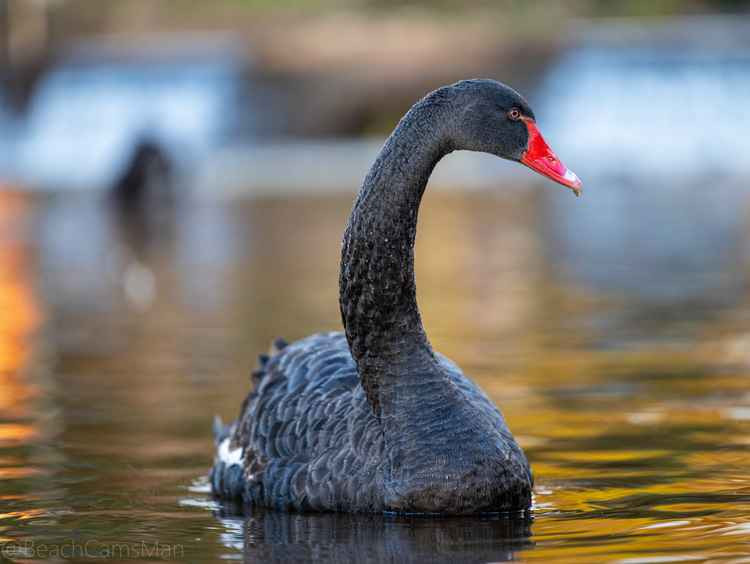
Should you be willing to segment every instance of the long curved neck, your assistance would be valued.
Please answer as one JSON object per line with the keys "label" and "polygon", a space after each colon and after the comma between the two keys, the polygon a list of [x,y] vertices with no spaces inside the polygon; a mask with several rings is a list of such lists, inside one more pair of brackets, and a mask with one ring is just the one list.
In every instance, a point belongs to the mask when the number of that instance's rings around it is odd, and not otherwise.
{"label": "long curved neck", "polygon": [[363,387],[376,413],[380,413],[381,393],[387,382],[435,360],[423,327],[417,304],[414,271],[414,248],[419,205],[429,177],[438,161],[452,149],[446,129],[446,105],[440,101],[427,98],[413,107],[404,117],[387,141],[365,179],[350,216],[343,243],[340,278],[340,306],[348,343],[357,365]]}

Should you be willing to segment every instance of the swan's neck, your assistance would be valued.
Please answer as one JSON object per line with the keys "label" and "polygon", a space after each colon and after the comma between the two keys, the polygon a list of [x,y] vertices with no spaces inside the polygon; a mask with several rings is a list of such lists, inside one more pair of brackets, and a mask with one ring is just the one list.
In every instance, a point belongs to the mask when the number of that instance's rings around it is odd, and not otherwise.
{"label": "swan's neck", "polygon": [[451,150],[445,119],[446,108],[438,102],[425,100],[410,110],[386,142],[365,180],[354,205],[343,241],[340,281],[340,305],[348,342],[368,398],[376,413],[380,413],[380,394],[389,380],[415,371],[435,360],[422,324],[417,304],[414,271],[414,247],[419,205],[429,177],[438,161]]}

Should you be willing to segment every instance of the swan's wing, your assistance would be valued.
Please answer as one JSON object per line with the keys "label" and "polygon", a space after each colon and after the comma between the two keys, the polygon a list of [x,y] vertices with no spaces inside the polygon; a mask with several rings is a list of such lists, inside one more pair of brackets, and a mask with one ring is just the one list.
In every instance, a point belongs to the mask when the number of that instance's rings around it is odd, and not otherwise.
{"label": "swan's wing", "polygon": [[[374,462],[382,458],[372,450],[382,448],[381,432],[359,382],[357,370],[342,333],[317,334],[291,344],[269,358],[256,378],[257,386],[246,400],[224,452],[219,444],[219,456],[211,477],[215,492],[226,497],[244,497],[267,505],[331,509],[365,495],[359,491],[365,483],[373,486]],[[222,475],[235,478],[232,464],[241,469],[240,484],[222,483]],[[222,468],[221,455],[228,459]]]}
{"label": "swan's wing", "polygon": [[341,332],[315,335],[291,344],[269,359],[256,389],[251,393],[241,416],[234,442],[238,446],[253,449],[268,458],[283,458],[306,462],[327,448],[346,433],[346,413],[351,410],[352,394],[358,383],[356,368]]}

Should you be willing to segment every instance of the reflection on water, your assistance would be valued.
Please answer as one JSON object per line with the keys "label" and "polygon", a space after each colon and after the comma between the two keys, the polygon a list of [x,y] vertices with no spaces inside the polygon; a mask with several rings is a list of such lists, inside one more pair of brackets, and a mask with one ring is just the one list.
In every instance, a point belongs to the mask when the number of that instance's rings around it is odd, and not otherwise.
{"label": "reflection on water", "polygon": [[512,560],[515,551],[531,546],[530,535],[530,521],[497,517],[475,518],[430,518],[367,515],[363,516],[340,514],[302,515],[263,511],[256,511],[253,515],[242,517],[220,517],[224,527],[235,532],[226,538],[227,542],[242,551],[246,562],[361,562],[370,563],[393,562],[452,562],[469,560],[477,562]]}
{"label": "reflection on water", "polygon": [[[219,204],[181,203],[174,208],[123,214],[91,196],[42,198],[0,194],[0,539],[6,556],[33,556],[40,545],[88,547],[85,556],[103,556],[115,546],[142,560],[159,553],[193,562],[243,558],[247,561],[497,561],[509,559],[647,562],[654,558],[726,558],[747,554],[750,543],[750,358],[747,223],[739,223],[712,243],[716,256],[732,256],[716,270],[698,260],[661,277],[677,289],[700,276],[702,293],[692,306],[677,293],[625,293],[605,275],[594,280],[568,268],[572,251],[557,219],[581,202],[546,187],[498,195],[429,193],[421,217],[417,264],[420,302],[434,346],[455,359],[498,402],[530,458],[537,477],[533,520],[404,518],[392,516],[292,515],[257,510],[243,517],[209,498],[204,478],[211,462],[210,418],[215,412],[231,419],[248,387],[253,358],[278,334],[290,339],[339,326],[336,290],[340,236],[352,200],[348,197],[275,199]],[[617,248],[617,225],[599,225],[599,243]],[[618,249],[626,265],[640,250],[635,245]],[[612,269],[613,259],[586,267]],[[640,276],[623,268],[618,277]]]}
{"label": "reflection on water", "polygon": [[546,76],[538,95],[540,122],[550,142],[585,181],[588,198],[554,209],[554,239],[569,271],[587,284],[609,292],[617,291],[657,307],[678,308],[677,316],[691,308],[696,315],[703,315],[706,307],[729,306],[747,284],[747,270],[737,269],[737,263],[747,260],[747,246],[738,244],[746,236],[750,215],[748,181],[750,160],[736,158],[750,149],[750,137],[739,134],[750,126],[750,113],[741,110],[750,90],[750,54],[745,41],[750,35],[744,21],[691,20],[645,28],[640,24],[617,22],[583,31],[577,48],[566,51]]}

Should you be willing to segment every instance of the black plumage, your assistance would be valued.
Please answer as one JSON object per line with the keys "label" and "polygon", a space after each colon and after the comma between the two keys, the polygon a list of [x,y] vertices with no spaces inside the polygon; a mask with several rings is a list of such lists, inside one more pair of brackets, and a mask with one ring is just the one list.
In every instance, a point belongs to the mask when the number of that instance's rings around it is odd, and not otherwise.
{"label": "black plumage", "polygon": [[423,98],[406,114],[383,147],[356,199],[343,240],[340,282],[340,305],[345,333],[318,334],[290,344],[277,340],[268,356],[261,356],[253,378],[256,386],[244,402],[239,419],[230,426],[214,425],[218,451],[211,477],[213,492],[222,498],[241,498],[248,503],[286,510],[431,512],[456,514],[523,509],[529,507],[533,480],[526,457],[512,436],[499,410],[457,366],[431,348],[422,325],[416,301],[413,255],[418,209],[427,181],[436,163],[446,154],[459,148],[486,152],[519,161],[528,143],[525,125],[506,116],[513,107],[533,118],[526,102],[513,90],[492,80],[471,80],[440,88]]}

